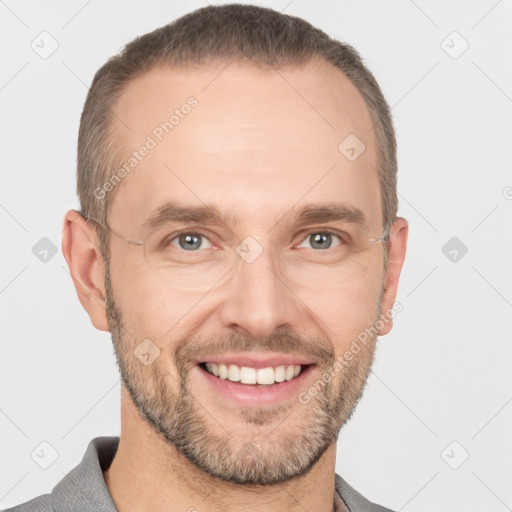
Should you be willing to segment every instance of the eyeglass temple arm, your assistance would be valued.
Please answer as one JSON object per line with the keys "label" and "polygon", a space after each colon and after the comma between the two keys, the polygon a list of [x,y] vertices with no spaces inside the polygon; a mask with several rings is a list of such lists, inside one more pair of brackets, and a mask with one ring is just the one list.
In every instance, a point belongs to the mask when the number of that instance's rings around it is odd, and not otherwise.
{"label": "eyeglass temple arm", "polygon": [[390,229],[389,227],[382,236],[378,238],[372,238],[368,240],[371,242],[383,242],[388,240],[389,239]]}
{"label": "eyeglass temple arm", "polygon": [[133,245],[143,245],[145,241],[127,239],[115,231],[109,226],[104,224],[97,219],[91,216],[88,216],[80,212],[81,214],[86,220],[95,222],[115,235],[128,244]]}

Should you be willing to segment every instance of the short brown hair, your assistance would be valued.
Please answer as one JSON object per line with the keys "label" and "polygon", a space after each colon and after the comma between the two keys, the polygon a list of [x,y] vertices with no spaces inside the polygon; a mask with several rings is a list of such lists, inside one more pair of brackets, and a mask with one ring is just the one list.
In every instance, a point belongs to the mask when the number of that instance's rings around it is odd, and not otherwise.
{"label": "short brown hair", "polygon": [[389,229],[396,217],[398,205],[396,182],[397,167],[395,134],[389,107],[374,76],[365,66],[357,51],[349,45],[335,40],[303,19],[258,6],[235,4],[210,6],[193,11],[154,31],[137,38],[125,46],[122,52],[108,60],[97,72],[90,87],[81,118],[78,142],[77,171],[77,188],[82,216],[99,220],[98,232],[100,248],[104,259],[108,260],[109,233],[106,227],[114,192],[99,200],[93,192],[104,184],[122,162],[117,154],[116,138],[112,128],[115,117],[115,107],[122,93],[136,77],[159,65],[179,66],[206,63],[216,60],[247,60],[262,66],[278,67],[304,64],[316,57],[322,58],[343,72],[357,89],[366,102],[374,127],[378,148],[379,164],[377,170],[380,183],[382,201],[383,231]]}

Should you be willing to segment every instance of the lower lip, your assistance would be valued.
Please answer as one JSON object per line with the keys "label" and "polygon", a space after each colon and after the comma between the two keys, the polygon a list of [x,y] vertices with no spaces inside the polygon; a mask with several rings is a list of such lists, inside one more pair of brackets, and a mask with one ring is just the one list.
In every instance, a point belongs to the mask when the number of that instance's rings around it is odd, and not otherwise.
{"label": "lower lip", "polygon": [[298,394],[306,389],[305,382],[309,375],[313,369],[314,365],[309,365],[303,369],[299,375],[291,380],[271,385],[249,385],[231,381],[217,377],[204,370],[200,366],[196,366],[192,369],[199,374],[199,378],[204,380],[207,386],[211,386],[215,392],[230,400],[238,405],[254,406],[273,405],[279,404],[294,398],[298,400]]}

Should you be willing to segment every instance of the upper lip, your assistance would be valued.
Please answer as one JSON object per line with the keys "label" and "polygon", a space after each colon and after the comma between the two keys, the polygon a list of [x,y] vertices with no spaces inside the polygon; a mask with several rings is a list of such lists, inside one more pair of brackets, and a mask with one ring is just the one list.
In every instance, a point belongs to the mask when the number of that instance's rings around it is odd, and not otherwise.
{"label": "upper lip", "polygon": [[225,354],[217,356],[205,357],[194,362],[199,364],[208,362],[218,364],[223,364],[227,365],[232,364],[236,365],[240,367],[244,366],[258,369],[262,368],[292,365],[306,365],[315,364],[315,362],[309,358],[290,354],[266,354],[245,353],[241,354]]}

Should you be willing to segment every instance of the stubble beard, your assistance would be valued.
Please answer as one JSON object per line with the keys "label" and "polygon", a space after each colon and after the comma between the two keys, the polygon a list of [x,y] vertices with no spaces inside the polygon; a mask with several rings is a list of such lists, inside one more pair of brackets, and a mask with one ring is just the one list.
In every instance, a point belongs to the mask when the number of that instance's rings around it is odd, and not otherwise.
{"label": "stubble beard", "polygon": [[[248,486],[277,484],[307,474],[328,448],[337,441],[339,432],[351,417],[363,393],[374,359],[377,336],[368,341],[351,361],[347,361],[335,378],[323,383],[318,392],[306,405],[298,401],[292,405],[260,408],[240,408],[239,412],[247,427],[246,432],[231,432],[221,426],[227,423],[221,418],[213,419],[198,402],[191,393],[189,380],[190,354],[213,343],[211,339],[201,341],[193,346],[185,340],[174,353],[178,378],[172,376],[163,363],[172,359],[159,357],[150,366],[145,366],[134,356],[134,349],[143,340],[135,339],[128,331],[121,311],[114,300],[108,263],[105,276],[107,313],[117,362],[123,383],[142,419],[157,433],[178,450],[195,466],[209,475],[231,483]],[[276,350],[295,346],[303,354],[305,346],[313,347],[295,334],[274,335],[260,344],[262,348]],[[319,366],[319,379],[326,372],[331,373],[335,361],[332,349],[315,350],[316,355],[322,354],[324,363]],[[229,346],[254,347],[254,342],[234,333],[229,339]],[[286,422],[288,414],[302,412],[293,426],[286,425],[287,437],[280,435],[283,429],[277,427],[280,421]],[[380,311],[381,293],[376,311]],[[297,413],[289,416],[297,419]],[[324,347],[329,346],[322,339]]]}

